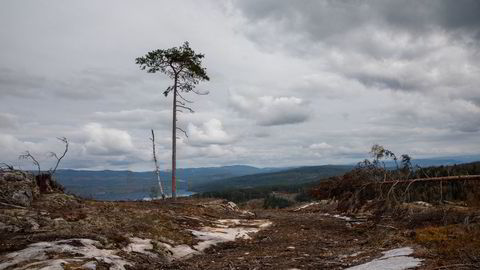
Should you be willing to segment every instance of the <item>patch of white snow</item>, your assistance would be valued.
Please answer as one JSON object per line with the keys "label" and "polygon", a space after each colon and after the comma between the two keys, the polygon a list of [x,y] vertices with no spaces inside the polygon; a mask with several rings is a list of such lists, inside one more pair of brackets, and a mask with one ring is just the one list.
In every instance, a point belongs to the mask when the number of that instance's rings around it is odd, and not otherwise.
{"label": "patch of white snow", "polygon": [[404,247],[382,252],[384,254],[381,258],[375,259],[369,262],[359,265],[348,268],[345,270],[403,270],[412,268],[420,266],[423,260],[409,256],[413,253],[413,249],[409,247]]}
{"label": "patch of white snow", "polygon": [[272,222],[265,220],[251,220],[229,219],[220,219],[215,222],[216,227],[204,227],[199,230],[191,230],[192,234],[200,241],[192,247],[185,245],[172,246],[168,244],[162,243],[165,248],[171,252],[170,259],[175,260],[189,258],[194,255],[202,252],[206,249],[214,245],[225,242],[234,241],[238,239],[250,239],[250,234],[255,233],[264,228],[271,226]]}
{"label": "patch of white snow", "polygon": [[[62,265],[72,261],[79,261],[95,259],[111,264],[111,269],[121,270],[125,269],[124,265],[129,265],[131,264],[114,254],[117,252],[114,250],[100,249],[96,247],[100,245],[98,241],[87,239],[70,239],[66,240],[63,240],[51,242],[40,242],[29,245],[28,247],[22,250],[10,253],[0,257],[0,270],[6,269],[10,267],[15,267],[18,265],[28,265],[28,262],[38,261],[29,265],[30,269],[33,266],[37,265],[36,269],[58,269]],[[56,260],[48,260],[47,253],[69,253],[78,254],[74,259]]]}

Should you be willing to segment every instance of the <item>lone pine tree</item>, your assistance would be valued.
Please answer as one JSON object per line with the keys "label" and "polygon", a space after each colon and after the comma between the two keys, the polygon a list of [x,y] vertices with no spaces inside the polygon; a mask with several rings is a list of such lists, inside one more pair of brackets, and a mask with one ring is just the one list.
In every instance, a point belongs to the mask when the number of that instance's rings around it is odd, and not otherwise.
{"label": "lone pine tree", "polygon": [[160,72],[166,75],[173,80],[173,85],[171,85],[162,93],[167,97],[169,93],[173,93],[172,124],[172,197],[176,199],[176,148],[177,130],[181,131],[187,136],[186,132],[177,126],[177,112],[182,112],[182,109],[192,112],[194,111],[186,104],[193,103],[183,97],[181,93],[193,92],[197,94],[203,94],[195,90],[196,85],[201,81],[208,81],[209,79],[205,69],[202,65],[203,54],[198,54],[190,48],[189,43],[185,42],[182,46],[170,48],[165,50],[159,49],[149,52],[145,56],[136,58],[136,62],[142,70],[147,70],[148,73],[153,73]]}

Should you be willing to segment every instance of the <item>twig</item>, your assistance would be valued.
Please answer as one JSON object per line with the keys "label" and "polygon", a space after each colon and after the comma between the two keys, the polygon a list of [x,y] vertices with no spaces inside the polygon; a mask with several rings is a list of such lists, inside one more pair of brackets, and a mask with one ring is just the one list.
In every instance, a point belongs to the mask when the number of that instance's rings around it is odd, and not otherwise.
{"label": "twig", "polygon": [[0,205],[7,206],[15,208],[24,209],[26,209],[26,207],[15,205],[6,203],[0,202]]}
{"label": "twig", "polygon": [[203,93],[198,91],[199,90],[193,90],[192,88],[192,92],[196,93],[194,94],[203,95],[208,95],[209,93],[209,91],[208,90],[204,92]]}
{"label": "twig", "polygon": [[373,182],[367,183],[370,184],[386,184],[403,183],[415,182],[432,181],[446,181],[475,180],[480,180],[480,175],[459,175],[457,176],[434,177],[424,178],[419,178],[408,180],[398,180],[382,182],[381,183]]}
{"label": "twig", "polygon": [[1,167],[6,167],[8,170],[13,171],[15,170],[13,166],[6,163],[2,163],[4,162],[0,163],[0,170],[4,168]]}
{"label": "twig", "polygon": [[57,159],[57,161],[55,167],[52,169],[50,169],[50,174],[53,175],[54,175],[61,161],[65,156],[68,151],[69,146],[69,142],[68,142],[67,138],[63,137],[60,138],[56,138],[61,141],[65,144],[65,148],[63,153],[59,158],[54,152],[50,152],[50,156],[51,156]]}
{"label": "twig", "polygon": [[34,165],[36,165],[38,170],[38,174],[40,175],[41,171],[40,165],[39,163],[29,151],[28,150],[23,153],[25,154],[21,154],[19,157],[19,159],[31,159]]}
{"label": "twig", "polygon": [[455,264],[451,265],[443,266],[435,268],[434,269],[434,270],[447,269],[451,268],[466,267],[474,269],[478,269],[478,265],[470,264]]}
{"label": "twig", "polygon": [[191,113],[194,113],[194,110],[189,107],[181,105],[182,104],[177,104],[176,106],[187,110]]}
{"label": "twig", "polygon": [[181,92],[177,92],[177,96],[179,97],[184,101],[188,103],[193,103],[193,101],[188,100],[183,97],[180,93]]}
{"label": "twig", "polygon": [[180,127],[176,127],[177,130],[179,130],[184,133],[184,135],[188,138],[189,138],[187,132],[181,128]]}
{"label": "twig", "polygon": [[399,229],[393,226],[387,225],[381,225],[379,224],[376,226],[381,227],[388,228],[396,230],[400,230]]}

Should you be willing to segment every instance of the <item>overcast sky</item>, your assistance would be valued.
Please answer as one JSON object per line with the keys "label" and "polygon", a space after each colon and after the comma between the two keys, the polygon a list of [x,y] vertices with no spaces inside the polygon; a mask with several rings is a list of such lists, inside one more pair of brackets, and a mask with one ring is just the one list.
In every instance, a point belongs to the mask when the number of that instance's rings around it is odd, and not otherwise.
{"label": "overcast sky", "polygon": [[480,0],[423,1],[281,1],[277,0],[233,1],[83,1],[0,0],[0,160],[27,168],[29,163],[16,159],[26,149],[36,155],[46,170],[52,163],[46,154],[50,151],[62,151],[62,144],[55,137],[67,137],[72,144],[63,168],[151,170],[150,128],[155,129],[158,139],[158,149],[162,170],[170,167],[171,97],[166,98],[161,94],[171,82],[161,74],[149,74],[135,66],[135,59],[151,50],[178,46],[188,40],[194,50],[205,54],[204,64],[212,81],[198,85],[198,89],[211,91],[208,96],[189,95],[196,113],[181,115],[179,125],[188,131],[190,139],[181,139],[178,148],[178,167],[216,166],[232,164],[247,164],[259,166],[287,166],[357,162],[366,156],[373,143],[381,144],[399,154],[406,153],[418,158],[480,153]]}

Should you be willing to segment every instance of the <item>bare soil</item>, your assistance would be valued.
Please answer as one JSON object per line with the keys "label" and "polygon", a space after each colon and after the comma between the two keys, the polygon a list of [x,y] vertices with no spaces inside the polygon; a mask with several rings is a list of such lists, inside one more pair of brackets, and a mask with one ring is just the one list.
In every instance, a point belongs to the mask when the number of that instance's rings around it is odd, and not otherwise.
{"label": "bare soil", "polygon": [[[86,201],[64,194],[45,194],[29,208],[0,207],[0,222],[3,227],[0,236],[0,257],[10,252],[20,250],[35,242],[77,238],[87,238],[100,241],[104,248],[120,250],[128,245],[131,237],[147,238],[176,245],[185,244],[194,246],[198,241],[189,230],[209,226],[218,219],[233,218],[269,219],[273,224],[247,239],[220,244],[207,249],[204,254],[187,259],[170,263],[160,258],[152,258],[143,254],[125,254],[129,261],[136,262],[130,269],[343,269],[366,262],[381,256],[383,250],[409,246],[415,250],[415,257],[425,260],[420,269],[460,269],[444,267],[451,265],[471,266],[475,267],[475,260],[479,250],[480,237],[477,210],[462,210],[463,214],[453,221],[464,220],[466,214],[469,218],[469,224],[435,224],[435,220],[447,220],[445,213],[452,218],[458,212],[420,209],[410,209],[403,214],[410,218],[394,217],[385,214],[375,217],[371,215],[352,215],[348,217],[334,215],[333,209],[315,205],[296,211],[298,205],[287,209],[276,209],[270,210],[256,209],[254,217],[244,215],[241,211],[231,211],[225,201],[208,199],[184,199],[149,202],[112,202]],[[445,254],[451,251],[448,246],[465,248],[466,257]],[[98,262],[97,269],[108,269],[108,264]],[[69,254],[54,254],[55,258],[69,257]],[[466,244],[460,241],[469,241],[474,244]],[[69,269],[79,269],[71,265]],[[422,214],[414,215],[415,211]]]}
{"label": "bare soil", "polygon": [[380,255],[380,250],[413,244],[410,239],[403,237],[398,237],[398,232],[392,229],[376,226],[368,223],[356,224],[331,216],[324,216],[317,212],[297,212],[285,210],[262,210],[256,212],[258,218],[271,220],[274,225],[258,233],[250,240],[243,240],[226,243],[210,248],[205,255],[196,257],[171,265],[168,269],[290,269],[294,268],[301,269],[341,269],[367,261]]}

